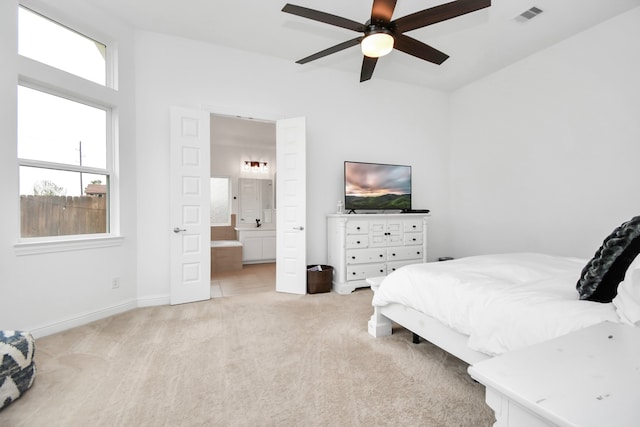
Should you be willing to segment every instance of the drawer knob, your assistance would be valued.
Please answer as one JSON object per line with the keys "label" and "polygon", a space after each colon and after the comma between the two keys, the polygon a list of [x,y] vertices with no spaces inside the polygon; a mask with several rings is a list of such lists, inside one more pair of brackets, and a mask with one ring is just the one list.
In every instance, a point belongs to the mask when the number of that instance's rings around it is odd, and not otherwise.
{"label": "drawer knob", "polygon": [[356,273],[354,272],[352,272],[352,275],[356,275]]}
{"label": "drawer knob", "polygon": [[422,253],[419,251],[417,251],[417,255],[420,255]]}
{"label": "drawer knob", "polygon": [[357,258],[355,256],[351,256],[353,257],[351,258],[355,260]]}
{"label": "drawer knob", "polygon": [[378,256],[382,258],[383,256],[383,254],[381,254]]}
{"label": "drawer knob", "polygon": [[360,229],[359,225],[358,227],[356,227],[357,230],[361,230]]}
{"label": "drawer knob", "polygon": [[395,253],[391,253],[393,254],[391,255],[395,257],[397,255]]}
{"label": "drawer knob", "polygon": [[360,244],[362,242],[358,241],[357,240],[357,244]]}
{"label": "drawer knob", "polygon": [[411,226],[415,229],[416,227],[416,225]]}

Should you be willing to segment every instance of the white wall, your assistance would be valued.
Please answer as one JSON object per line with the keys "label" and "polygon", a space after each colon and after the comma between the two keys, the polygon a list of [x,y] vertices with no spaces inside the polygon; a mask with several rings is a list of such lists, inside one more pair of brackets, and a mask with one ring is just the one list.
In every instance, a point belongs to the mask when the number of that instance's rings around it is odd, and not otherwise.
{"label": "white wall", "polygon": [[326,263],[326,214],[334,212],[337,201],[343,197],[343,160],[410,164],[414,166],[414,205],[434,210],[429,242],[432,246],[431,258],[448,252],[446,228],[442,226],[447,215],[448,121],[448,100],[444,93],[374,79],[364,84],[358,83],[359,69],[347,74],[319,68],[306,68],[295,63],[194,41],[141,31],[136,38],[138,184],[145,189],[150,185],[160,190],[155,194],[139,194],[139,296],[151,298],[169,293],[169,242],[171,225],[169,221],[169,106],[174,105],[213,108],[216,112],[261,118],[307,116],[307,158],[308,186],[307,222],[308,262]]}
{"label": "white wall", "polygon": [[[84,250],[74,250],[36,255],[17,255],[14,245],[18,242],[20,234],[16,132],[16,110],[18,77],[17,34],[17,0],[0,1],[0,54],[3,63],[0,69],[0,184],[0,198],[3,207],[0,211],[0,324],[3,329],[29,329],[37,336],[46,334],[135,307],[137,290],[136,275],[136,177],[134,172],[136,164],[134,131],[135,119],[133,81],[133,31],[105,15],[88,9],[81,0],[27,1],[30,6],[81,31],[90,30],[103,35],[110,47],[119,46],[119,91],[112,96],[120,114],[120,167],[117,178],[123,183],[120,193],[121,216],[120,220],[123,243],[113,247]],[[112,290],[111,279],[120,277],[120,289]],[[60,81],[69,81],[67,77],[59,73],[55,77]],[[35,81],[37,74],[26,76]]]}
{"label": "white wall", "polygon": [[640,7],[626,13],[455,92],[452,97],[451,193],[452,197],[451,222],[455,256],[506,251],[538,251],[586,258],[592,256],[606,235],[622,222],[640,213],[640,82]]}

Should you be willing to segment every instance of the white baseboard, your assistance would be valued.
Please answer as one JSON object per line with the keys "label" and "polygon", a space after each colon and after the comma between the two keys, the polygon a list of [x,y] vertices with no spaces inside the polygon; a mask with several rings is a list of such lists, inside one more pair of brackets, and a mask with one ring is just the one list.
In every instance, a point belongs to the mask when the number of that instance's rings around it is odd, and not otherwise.
{"label": "white baseboard", "polygon": [[138,307],[136,300],[130,300],[114,306],[109,307],[92,312],[85,313],[77,316],[68,318],[60,321],[39,327],[34,328],[29,330],[34,337],[38,338],[46,336],[76,327],[98,320],[118,314],[134,309]]}
{"label": "white baseboard", "polygon": [[170,295],[157,295],[159,296],[141,298],[137,300],[137,307],[147,307],[165,305],[170,305]]}
{"label": "white baseboard", "polygon": [[98,310],[93,312],[89,312],[56,322],[31,329],[28,330],[35,338],[39,338],[80,326],[84,325],[88,323],[141,307],[146,307],[166,305],[170,305],[170,295],[158,295],[156,296],[129,300],[116,305]]}

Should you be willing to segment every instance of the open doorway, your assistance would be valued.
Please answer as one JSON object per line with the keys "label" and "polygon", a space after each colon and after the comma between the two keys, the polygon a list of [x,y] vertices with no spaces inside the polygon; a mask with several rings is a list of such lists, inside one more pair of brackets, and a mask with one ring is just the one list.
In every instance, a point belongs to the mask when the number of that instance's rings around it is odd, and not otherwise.
{"label": "open doorway", "polygon": [[[275,185],[276,161],[276,123],[270,121],[211,114],[210,119],[211,158],[209,175],[221,185],[212,188],[212,246],[211,297],[224,296],[275,290],[276,224]],[[216,190],[224,187],[225,179],[228,184],[228,194]]]}

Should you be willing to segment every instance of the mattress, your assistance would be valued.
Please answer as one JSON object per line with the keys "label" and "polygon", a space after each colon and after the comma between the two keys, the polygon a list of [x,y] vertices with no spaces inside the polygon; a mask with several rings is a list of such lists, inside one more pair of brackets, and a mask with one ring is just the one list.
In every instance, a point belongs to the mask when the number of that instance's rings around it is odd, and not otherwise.
{"label": "mattress", "polygon": [[375,307],[391,304],[401,304],[433,317],[454,330],[469,336],[468,346],[472,349],[490,355],[496,355],[547,340],[604,321],[621,322],[612,303],[599,303],[579,300],[575,285],[587,260],[531,253],[515,253],[513,254],[484,255],[443,262],[416,264],[403,267],[385,277],[375,294],[372,303]]}

